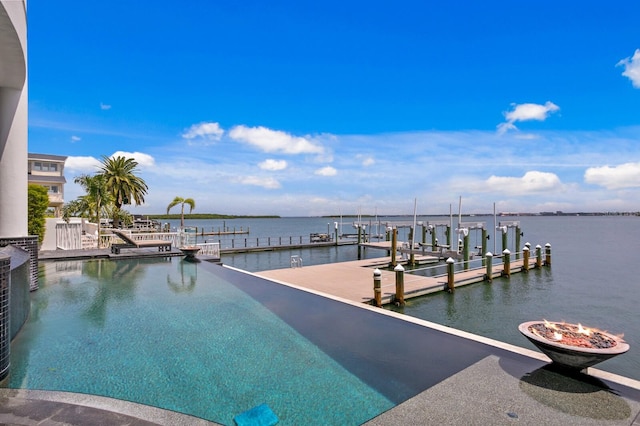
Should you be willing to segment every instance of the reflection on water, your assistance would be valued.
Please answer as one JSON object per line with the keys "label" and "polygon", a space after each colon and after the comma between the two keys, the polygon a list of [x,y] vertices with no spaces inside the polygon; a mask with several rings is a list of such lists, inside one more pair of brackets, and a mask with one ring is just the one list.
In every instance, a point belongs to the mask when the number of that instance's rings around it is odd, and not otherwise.
{"label": "reflection on water", "polygon": [[191,293],[195,288],[197,281],[197,272],[198,262],[189,260],[184,258],[179,261],[178,265],[179,275],[180,275],[179,279],[175,279],[174,273],[167,273],[167,284],[172,291],[176,293],[186,292],[187,293]]}
{"label": "reflection on water", "polygon": [[156,406],[201,417],[224,424],[232,424],[235,415],[262,403],[268,403],[284,424],[359,424],[394,406],[391,401],[351,373],[293,329],[263,305],[233,284],[209,272],[199,264],[177,259],[146,259],[77,261],[81,268],[65,267],[58,277],[54,264],[43,264],[41,288],[32,294],[32,315],[11,345],[11,371],[5,387],[63,391],[101,395]]}

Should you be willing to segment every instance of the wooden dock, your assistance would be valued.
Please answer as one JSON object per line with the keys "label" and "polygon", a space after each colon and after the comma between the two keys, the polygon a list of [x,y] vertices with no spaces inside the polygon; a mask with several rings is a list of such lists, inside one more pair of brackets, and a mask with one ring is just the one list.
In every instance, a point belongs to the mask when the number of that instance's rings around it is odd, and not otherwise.
{"label": "wooden dock", "polygon": [[[382,258],[282,269],[257,272],[256,275],[270,279],[357,302],[370,303],[374,297],[373,274],[376,267],[381,268],[389,266],[390,257]],[[412,274],[407,270],[404,275],[405,300],[411,298],[447,289],[447,274],[433,277],[426,277]],[[456,271],[454,283],[455,287],[486,281],[486,267],[463,271]],[[387,269],[380,269],[381,274],[382,304],[392,303],[395,296],[395,272]],[[523,270],[524,259],[510,261],[510,274],[517,273]],[[492,279],[502,276],[504,272],[504,264],[494,264],[492,268]],[[535,260],[529,259],[529,269],[535,269]]]}

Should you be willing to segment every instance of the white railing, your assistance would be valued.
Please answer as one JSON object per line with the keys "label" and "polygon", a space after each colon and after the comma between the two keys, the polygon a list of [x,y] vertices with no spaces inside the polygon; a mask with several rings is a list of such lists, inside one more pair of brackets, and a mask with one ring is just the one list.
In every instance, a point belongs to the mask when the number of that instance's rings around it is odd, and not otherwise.
{"label": "white railing", "polygon": [[303,265],[303,259],[298,255],[292,255],[291,258],[291,268],[301,268]]}
{"label": "white railing", "polygon": [[98,248],[98,238],[93,235],[88,234],[86,235],[82,235],[81,238],[81,245],[83,250],[91,249],[95,249]]}
{"label": "white railing", "polygon": [[200,255],[210,256],[216,258],[220,258],[220,247],[219,243],[199,243],[195,245],[200,248],[199,252],[197,253]]}
{"label": "white railing", "polygon": [[[129,230],[122,230],[123,233],[128,235],[132,240],[137,241],[144,241],[155,240],[168,241],[172,243],[172,246],[179,246],[178,242],[179,234],[174,232],[160,233],[133,233]],[[118,242],[121,240],[114,234],[105,234],[101,236],[102,242],[102,247],[110,247],[114,241]]]}

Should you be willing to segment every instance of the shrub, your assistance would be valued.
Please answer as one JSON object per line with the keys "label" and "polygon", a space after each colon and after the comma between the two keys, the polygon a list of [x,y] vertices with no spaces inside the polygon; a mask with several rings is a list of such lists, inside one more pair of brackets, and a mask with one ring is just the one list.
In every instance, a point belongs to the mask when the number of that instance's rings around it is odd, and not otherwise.
{"label": "shrub", "polygon": [[41,244],[44,238],[45,230],[45,214],[47,210],[49,202],[48,191],[43,185],[29,184],[28,187],[28,235],[37,235],[38,237],[39,244]]}

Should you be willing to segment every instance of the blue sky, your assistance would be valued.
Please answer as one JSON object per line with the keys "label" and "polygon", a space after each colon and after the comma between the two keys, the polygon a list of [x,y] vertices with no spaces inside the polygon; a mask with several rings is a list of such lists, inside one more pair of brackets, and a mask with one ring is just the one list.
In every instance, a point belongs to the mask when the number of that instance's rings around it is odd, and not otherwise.
{"label": "blue sky", "polygon": [[464,214],[497,211],[640,211],[640,26],[637,21],[640,3],[580,1],[557,2],[293,1],[116,1],[106,2],[33,0],[28,2],[29,106],[29,152],[67,155],[65,200],[70,201],[83,193],[72,181],[75,176],[94,172],[102,156],[121,155],[136,158],[149,189],[144,206],[127,206],[133,214],[163,213],[174,196],[194,198],[198,213],[304,215],[355,214],[412,214],[416,198],[420,215],[446,213],[462,197]]}

